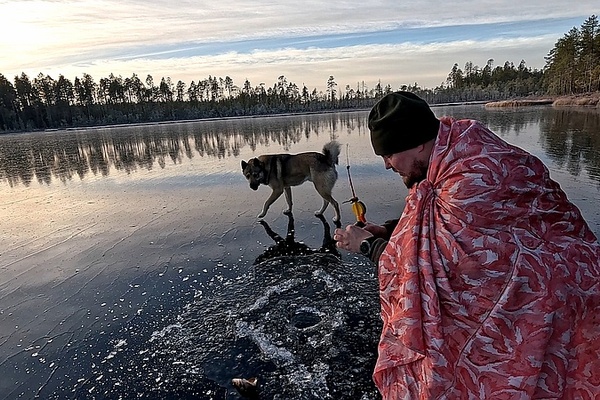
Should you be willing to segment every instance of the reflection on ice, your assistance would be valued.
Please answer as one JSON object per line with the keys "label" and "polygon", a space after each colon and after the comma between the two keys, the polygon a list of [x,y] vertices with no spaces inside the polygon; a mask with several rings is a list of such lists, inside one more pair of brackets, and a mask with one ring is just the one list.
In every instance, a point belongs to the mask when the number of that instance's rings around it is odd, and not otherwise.
{"label": "reflection on ice", "polygon": [[[312,248],[301,242],[295,240],[295,235],[294,218],[292,213],[287,213],[288,221],[286,237],[284,238],[273,230],[264,220],[258,221],[264,228],[269,237],[276,243],[267,249],[255,259],[255,264],[271,259],[282,256],[308,255],[311,254],[331,254],[339,258],[340,254],[331,235],[331,228],[323,215],[315,216],[320,220],[323,225],[323,240],[320,248]],[[336,221],[336,227],[341,227],[340,223]]]}

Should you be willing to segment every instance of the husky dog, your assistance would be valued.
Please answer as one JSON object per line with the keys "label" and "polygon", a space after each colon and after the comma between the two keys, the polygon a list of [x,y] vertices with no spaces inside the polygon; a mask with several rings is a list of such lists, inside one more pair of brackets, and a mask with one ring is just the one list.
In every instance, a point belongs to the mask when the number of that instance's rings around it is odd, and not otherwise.
{"label": "husky dog", "polygon": [[242,171],[252,189],[257,190],[260,184],[268,185],[272,189],[272,193],[265,202],[262,211],[257,218],[263,218],[274,201],[284,193],[288,206],[284,213],[292,213],[292,201],[291,186],[297,186],[308,180],[312,182],[323,199],[323,204],[320,210],[315,212],[317,216],[322,215],[330,203],[334,206],[335,214],[334,221],[340,221],[340,212],[338,202],[332,197],[331,193],[338,176],[335,165],[338,164],[338,159],[340,152],[340,145],[335,140],[324,145],[322,153],[314,152],[307,152],[296,154],[267,154],[251,159],[247,162],[242,160],[241,165]]}

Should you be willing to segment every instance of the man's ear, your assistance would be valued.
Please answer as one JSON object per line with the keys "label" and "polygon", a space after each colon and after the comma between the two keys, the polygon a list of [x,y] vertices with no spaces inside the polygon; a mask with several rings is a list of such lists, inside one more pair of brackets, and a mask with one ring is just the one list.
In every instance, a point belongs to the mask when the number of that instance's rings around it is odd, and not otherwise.
{"label": "man's ear", "polygon": [[247,163],[246,161],[242,160],[241,162],[241,166],[242,170],[244,170],[248,164]]}
{"label": "man's ear", "polygon": [[429,141],[422,144],[421,144],[417,147],[418,153],[426,152],[430,153],[433,147],[435,140],[436,139],[433,139]]}

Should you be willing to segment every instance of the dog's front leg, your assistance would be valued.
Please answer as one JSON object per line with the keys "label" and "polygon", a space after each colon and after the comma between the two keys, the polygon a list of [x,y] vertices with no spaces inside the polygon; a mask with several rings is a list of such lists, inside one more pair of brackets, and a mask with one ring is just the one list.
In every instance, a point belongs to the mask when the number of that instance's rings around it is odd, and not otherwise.
{"label": "dog's front leg", "polygon": [[271,194],[267,200],[265,201],[262,212],[256,217],[258,218],[263,218],[266,214],[270,206],[280,197],[283,192],[282,188],[276,188],[271,189],[273,190]]}
{"label": "dog's front leg", "polygon": [[285,187],[284,189],[285,193],[285,197],[288,205],[288,209],[286,210],[284,210],[284,214],[291,214],[292,212],[292,195],[291,188],[289,187]]}

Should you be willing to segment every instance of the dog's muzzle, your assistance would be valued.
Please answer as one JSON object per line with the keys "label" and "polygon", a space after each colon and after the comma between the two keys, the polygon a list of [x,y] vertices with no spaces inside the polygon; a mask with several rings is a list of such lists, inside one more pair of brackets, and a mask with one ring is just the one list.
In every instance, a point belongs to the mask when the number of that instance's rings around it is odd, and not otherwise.
{"label": "dog's muzzle", "polygon": [[250,185],[251,189],[256,190],[259,188],[260,184],[256,183],[250,183]]}

